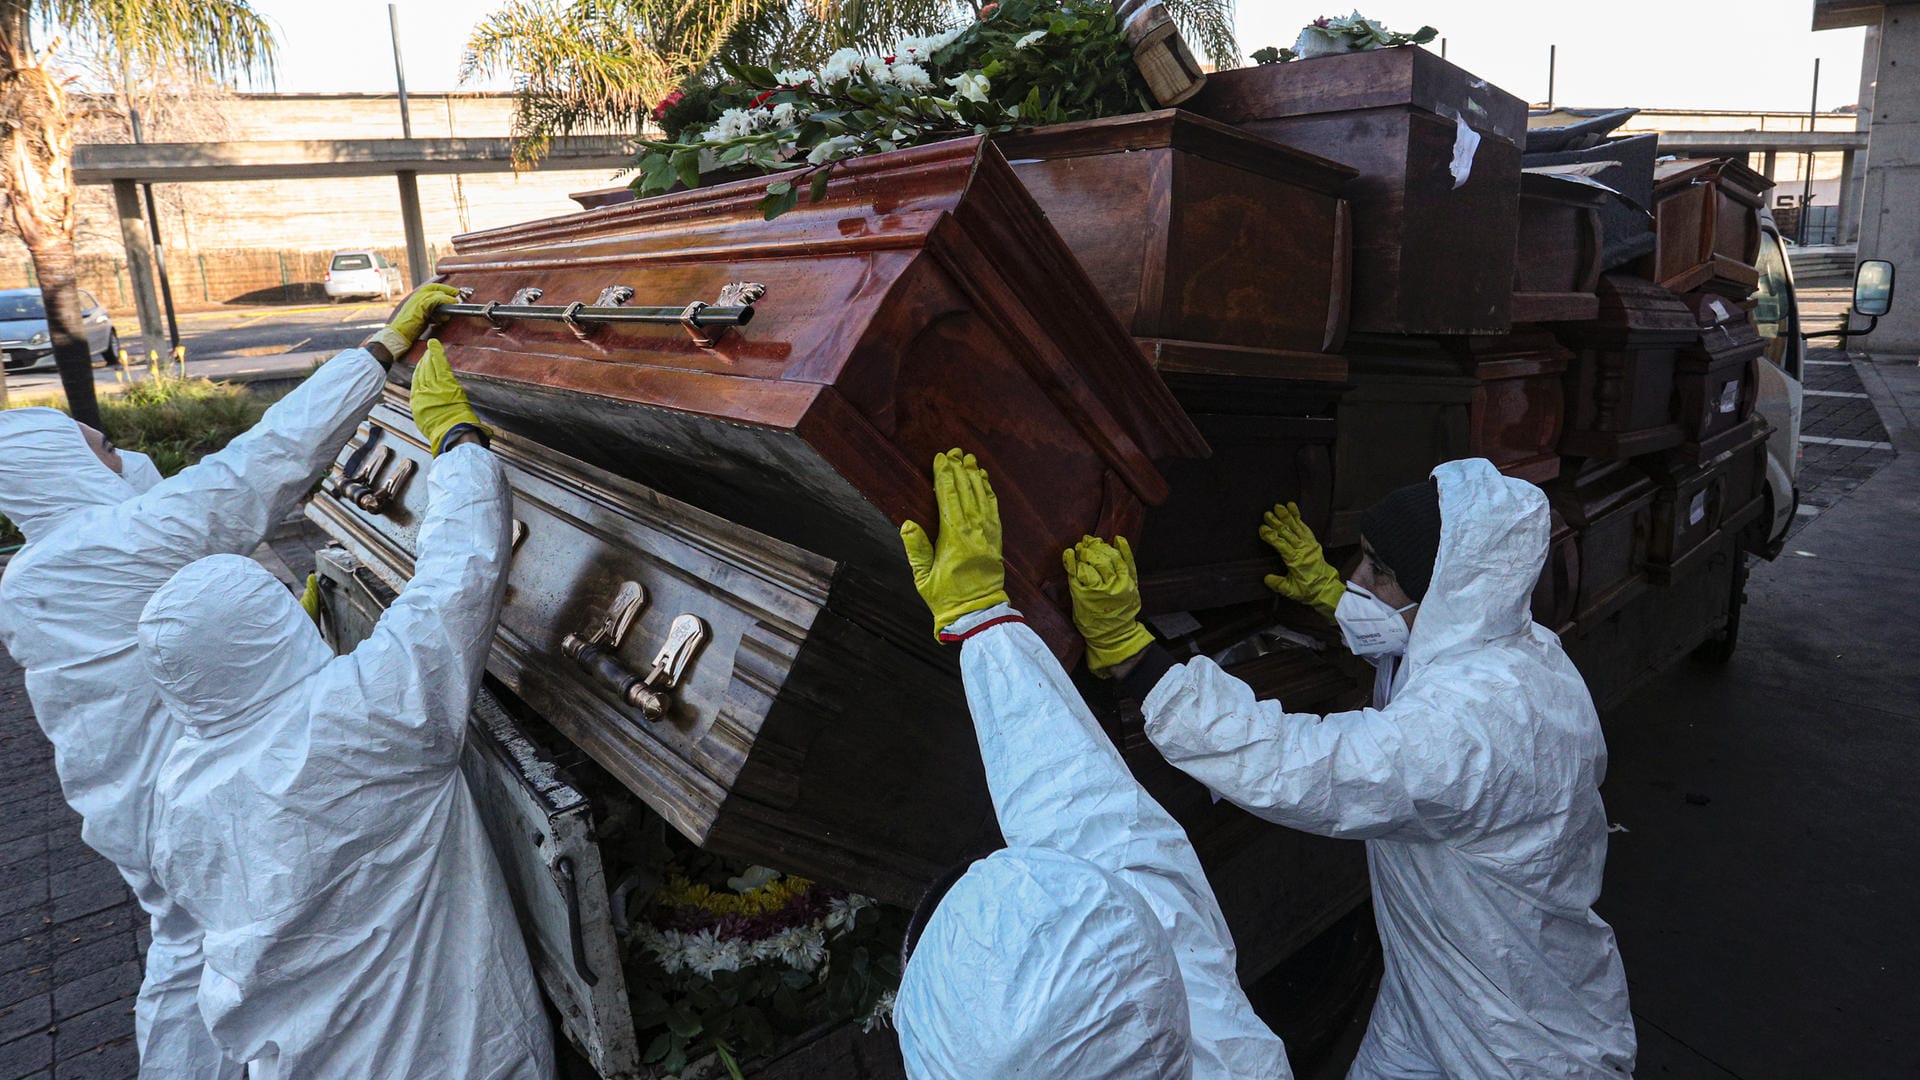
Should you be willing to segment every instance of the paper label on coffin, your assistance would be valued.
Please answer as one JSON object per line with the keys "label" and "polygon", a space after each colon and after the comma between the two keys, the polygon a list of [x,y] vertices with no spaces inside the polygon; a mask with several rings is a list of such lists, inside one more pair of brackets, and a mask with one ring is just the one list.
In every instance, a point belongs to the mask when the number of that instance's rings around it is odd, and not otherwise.
{"label": "paper label on coffin", "polygon": [[825,198],[767,223],[756,208],[765,180],[720,185],[457,238],[457,254],[439,261],[443,276],[482,304],[538,287],[545,303],[592,300],[613,284],[632,289],[634,306],[714,302],[727,282],[757,282],[762,293],[752,321],[701,347],[675,326],[605,326],[583,338],[553,322],[456,320],[438,331],[475,405],[487,421],[771,535],[870,570],[901,626],[927,620],[902,557],[896,529],[902,520],[934,521],[929,461],[955,445],[978,455],[994,477],[1006,526],[1009,594],[1060,656],[1077,656],[1058,553],[1084,534],[1135,533],[1145,506],[1167,495],[1156,461],[1205,454],[1206,446],[995,149],[970,138],[853,160],[839,168]]}
{"label": "paper label on coffin", "polygon": [[1722,389],[1717,408],[1719,413],[1733,413],[1737,409],[1742,384],[1738,379],[1726,384]]}
{"label": "paper label on coffin", "polygon": [[[952,652],[935,645],[923,622],[899,628],[865,573],[733,524],[504,432],[493,442],[513,488],[516,548],[488,672],[687,837],[704,846],[905,904],[947,865],[995,845],[997,833]],[[338,478],[373,457],[430,468],[430,457],[392,389],[307,513],[396,590],[411,574],[428,485],[409,484],[392,504],[374,513],[334,493]],[[657,720],[622,697],[610,679],[642,679],[678,624],[691,616],[708,635],[672,686],[654,683],[671,707]],[[568,636],[593,637],[605,647],[599,658],[575,658],[562,645]],[[598,634],[623,595],[640,601],[609,639]]]}

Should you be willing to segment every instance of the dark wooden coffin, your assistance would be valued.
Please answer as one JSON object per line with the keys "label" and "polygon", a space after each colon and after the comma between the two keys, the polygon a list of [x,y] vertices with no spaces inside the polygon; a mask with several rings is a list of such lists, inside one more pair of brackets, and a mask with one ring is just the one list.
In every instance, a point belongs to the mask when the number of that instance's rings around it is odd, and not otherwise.
{"label": "dark wooden coffin", "polygon": [[1608,140],[1589,147],[1535,152],[1530,138],[1522,158],[1523,167],[1549,166],[1582,166],[1598,170],[1589,175],[1595,180],[1620,193],[1620,197],[1607,200],[1601,207],[1602,270],[1621,268],[1650,254],[1655,248],[1652,187],[1658,137],[1657,132]]}
{"label": "dark wooden coffin", "polygon": [[1481,382],[1448,347],[1426,338],[1355,335],[1348,342],[1349,391],[1340,399],[1334,457],[1334,511],[1325,542],[1337,546],[1359,541],[1358,517],[1368,506],[1396,488],[1424,480],[1438,463],[1471,455],[1470,412]]}
{"label": "dark wooden coffin", "polygon": [[1600,273],[1603,244],[1601,213],[1610,196],[1592,184],[1547,174],[1523,173],[1521,177],[1520,213],[1511,314],[1514,323],[1526,323],[1591,320],[1597,316],[1598,304],[1594,291]]}
{"label": "dark wooden coffin", "polygon": [[900,520],[935,521],[929,461],[956,445],[978,454],[995,478],[1006,530],[1009,594],[1063,659],[1078,655],[1058,554],[1085,533],[1137,535],[1145,507],[1168,495],[1157,461],[1205,454],[1205,443],[996,149],[972,138],[853,160],[839,169],[825,199],[766,222],[756,208],[765,184],[757,179],[683,192],[455,238],[456,254],[439,261],[442,276],[484,304],[536,287],[544,304],[587,301],[624,286],[637,306],[715,302],[729,282],[760,285],[754,318],[704,347],[677,325],[612,324],[582,338],[559,322],[454,320],[438,332],[482,417],[500,427],[826,557],[867,568],[899,618],[911,622],[918,606],[896,532]]}
{"label": "dark wooden coffin", "polygon": [[[1348,190],[1354,208],[1353,330],[1380,333],[1481,333],[1505,331],[1510,321],[1520,181],[1519,163],[1527,116],[1526,103],[1423,49],[1404,47],[1216,72],[1186,107],[1292,147],[1355,167],[1361,174]],[[1458,181],[1451,168],[1457,150],[1471,166]]]}
{"label": "dark wooden coffin", "polygon": [[1550,507],[1551,527],[1549,553],[1532,597],[1532,612],[1534,621],[1562,635],[1572,631],[1580,584],[1580,559],[1579,536],[1558,509]]}
{"label": "dark wooden coffin", "polygon": [[1704,566],[1709,555],[1723,548],[1722,537],[1741,534],[1762,512],[1767,427],[1762,423],[1747,421],[1732,430],[1737,439],[1729,449],[1705,462],[1695,463],[1675,452],[1643,459],[1642,466],[1656,483],[1648,557],[1649,578],[1657,584],[1672,584]]}
{"label": "dark wooden coffin", "polygon": [[1345,385],[1341,382],[1175,374],[1167,375],[1170,387],[1214,452],[1208,458],[1170,461],[1162,466],[1172,492],[1165,503],[1149,509],[1136,552],[1141,573],[1144,611],[1149,615],[1206,609],[1272,597],[1262,582],[1265,574],[1285,572],[1283,564],[1257,534],[1263,513],[1277,502],[1296,501],[1307,524],[1324,537],[1332,511],[1334,476],[1332,460],[1336,436],[1335,405]]}
{"label": "dark wooden coffin", "polygon": [[1680,351],[1676,366],[1677,400],[1683,440],[1675,452],[1685,460],[1698,465],[1744,441],[1744,426],[1753,413],[1758,391],[1757,360],[1766,350],[1748,310],[1704,291],[1684,298],[1701,326],[1695,343]]}
{"label": "dark wooden coffin", "polygon": [[[934,643],[923,618],[905,618],[887,588],[856,566],[831,560],[730,522],[504,431],[493,442],[513,492],[517,544],[488,667],[492,676],[684,835],[703,846],[907,904],[946,866],[995,844],[997,832],[953,654]],[[428,494],[429,458],[397,388],[391,386],[308,509],[309,515],[392,590],[411,577]],[[603,672],[647,673],[681,616],[699,619],[707,634],[668,693],[672,709],[655,720],[617,694]],[[636,618],[595,668],[573,659],[561,645],[568,634],[586,636],[605,619],[627,581],[645,591]],[[384,506],[372,511],[339,494],[338,480],[367,466],[374,490],[392,483],[406,462],[413,470]]]}
{"label": "dark wooden coffin", "polygon": [[1596,622],[1618,610],[1646,588],[1648,554],[1652,531],[1652,504],[1655,494],[1655,483],[1630,461],[1586,461],[1546,486],[1551,505],[1575,531],[1578,554],[1578,585],[1573,619],[1580,624]]}
{"label": "dark wooden coffin", "polygon": [[1700,327],[1682,300],[1657,284],[1627,275],[1605,274],[1596,288],[1601,311],[1593,322],[1559,325],[1555,331],[1574,353],[1566,374],[1567,414],[1561,449],[1566,455],[1610,459],[1630,457],[1674,447],[1685,438],[1675,411],[1675,374],[1680,351],[1697,341]]}
{"label": "dark wooden coffin", "polygon": [[1564,374],[1573,355],[1549,331],[1538,326],[1517,326],[1507,335],[1479,335],[1452,339],[1447,343],[1477,381],[1469,409],[1468,447],[1471,455],[1489,459],[1506,474],[1541,483],[1558,476],[1561,462],[1559,446],[1565,411]]}
{"label": "dark wooden coffin", "polygon": [[[1124,325],[1141,339],[1314,353],[1337,351],[1346,333],[1351,224],[1343,190],[1356,171],[1183,110],[1162,111],[1052,126],[997,137],[995,142]],[[1274,374],[1286,374],[1286,356],[1277,355]]]}
{"label": "dark wooden coffin", "polygon": [[1656,164],[1654,192],[1657,240],[1655,252],[1641,263],[1639,272],[1676,293],[1707,289],[1739,301],[1750,296],[1759,280],[1755,265],[1760,243],[1760,214],[1764,193],[1774,184],[1735,158],[1675,160]]}

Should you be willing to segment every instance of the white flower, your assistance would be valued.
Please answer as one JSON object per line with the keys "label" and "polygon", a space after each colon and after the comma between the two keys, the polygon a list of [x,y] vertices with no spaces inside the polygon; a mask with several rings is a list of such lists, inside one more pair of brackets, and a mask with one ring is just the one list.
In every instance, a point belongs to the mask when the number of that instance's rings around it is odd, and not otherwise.
{"label": "white flower", "polygon": [[771,955],[776,956],[791,967],[802,972],[811,972],[817,969],[826,956],[824,936],[817,926],[794,927],[766,940]]}
{"label": "white flower", "polygon": [[891,72],[893,81],[904,88],[911,90],[925,89],[932,86],[931,78],[925,69],[917,64],[909,62],[899,62],[892,65]]}
{"label": "white flower", "polygon": [[737,940],[722,940],[715,929],[708,928],[686,938],[684,950],[686,966],[697,974],[709,979],[717,972],[738,970],[748,958],[747,952]]}
{"label": "white flower", "polygon": [[890,65],[884,58],[876,56],[868,56],[861,62],[861,68],[867,76],[877,84],[884,85],[891,83],[894,79],[894,74]]}
{"label": "white flower", "polygon": [[961,26],[927,37],[926,42],[929,53],[945,48],[959,38],[969,28]]}
{"label": "white flower", "polygon": [[705,138],[711,141],[728,140],[751,134],[755,126],[754,117],[746,110],[738,108],[731,108],[724,111],[712,127],[707,130]]}
{"label": "white flower", "polygon": [[946,80],[947,84],[955,88],[956,96],[977,102],[986,102],[991,81],[982,73],[977,71],[971,71]]}
{"label": "white flower", "polygon": [[795,69],[783,70],[776,73],[776,79],[782,86],[791,87],[800,87],[810,82],[814,77],[814,73],[808,69]]}
{"label": "white flower", "polygon": [[870,1033],[879,1027],[891,1027],[896,1000],[896,992],[892,990],[883,991],[872,1010],[862,1021],[863,1032]]}
{"label": "white flower", "polygon": [[772,127],[787,128],[795,126],[798,122],[798,111],[795,105],[789,102],[782,102],[772,107],[770,114]]}
{"label": "white flower", "polygon": [[819,78],[824,83],[835,83],[851,78],[861,65],[862,57],[858,51],[851,49],[840,49],[830,56],[820,69]]}
{"label": "white flower", "polygon": [[635,932],[644,948],[653,953],[658,959],[663,969],[669,974],[677,973],[685,964],[685,954],[683,944],[683,935],[677,931],[660,931],[650,926],[642,925]]}
{"label": "white flower", "polygon": [[1024,49],[1046,37],[1048,32],[1044,30],[1037,30],[1024,35],[1015,41],[1015,49]]}
{"label": "white flower", "polygon": [[829,912],[823,922],[828,929],[836,929],[843,926],[850,927],[856,922],[857,912],[874,905],[874,901],[859,894],[849,894],[843,898],[837,897],[830,901]]}
{"label": "white flower", "polygon": [[759,888],[776,880],[781,876],[779,871],[763,866],[755,865],[748,868],[736,877],[730,877],[727,881],[728,887],[737,892],[743,893]]}
{"label": "white flower", "polygon": [[859,141],[856,137],[842,135],[829,138],[814,146],[807,156],[808,164],[819,165],[848,156],[849,152],[858,147]]}

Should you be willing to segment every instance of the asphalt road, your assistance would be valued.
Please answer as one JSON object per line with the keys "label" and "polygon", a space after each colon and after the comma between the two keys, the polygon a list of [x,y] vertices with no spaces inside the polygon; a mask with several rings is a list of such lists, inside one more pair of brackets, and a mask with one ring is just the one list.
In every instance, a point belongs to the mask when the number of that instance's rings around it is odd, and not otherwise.
{"label": "asphalt road", "polygon": [[[391,302],[360,302],[329,306],[232,308],[180,315],[179,322],[189,374],[220,378],[251,378],[305,372],[316,362],[356,344],[383,325],[393,306]],[[59,378],[51,366],[31,372],[6,375],[9,394],[29,398],[59,393]],[[143,370],[146,361],[134,351],[139,334],[131,329],[132,319],[116,318],[132,367]],[[117,367],[96,366],[96,384],[109,389],[119,384]]]}

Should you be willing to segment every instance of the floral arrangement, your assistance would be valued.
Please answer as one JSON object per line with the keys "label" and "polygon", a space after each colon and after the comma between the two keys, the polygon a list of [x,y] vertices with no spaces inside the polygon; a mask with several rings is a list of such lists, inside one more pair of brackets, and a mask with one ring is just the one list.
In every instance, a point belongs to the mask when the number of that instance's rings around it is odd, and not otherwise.
{"label": "floral arrangement", "polygon": [[719,882],[724,870],[711,856],[696,852],[653,893],[627,938],[629,982],[645,1062],[670,1076],[696,1072],[708,1055],[737,1078],[740,1058],[771,1052],[824,1021],[858,1020],[867,1031],[888,1024],[899,979],[898,944],[904,931],[904,914],[872,900],[759,866]]}
{"label": "floral arrangement", "polygon": [[[705,171],[742,169],[782,175],[768,185],[760,209],[769,220],[796,206],[803,186],[815,202],[823,196],[836,165],[853,157],[957,137],[1147,110],[1153,107],[1112,6],[1104,0],[1006,0],[983,7],[978,21],[943,33],[902,38],[884,55],[842,49],[814,70],[727,65],[730,81],[710,90],[694,88],[662,101],[655,116],[672,138],[643,142],[633,187],[643,197],[681,185],[697,188]],[[689,116],[685,105],[698,94],[706,103],[704,122]]]}
{"label": "floral arrangement", "polygon": [[1322,16],[1305,26],[1291,49],[1270,47],[1255,51],[1251,56],[1257,64],[1268,64],[1412,44],[1427,44],[1439,34],[1434,27],[1424,26],[1412,34],[1389,31],[1381,22],[1364,17],[1356,10],[1347,17]]}

